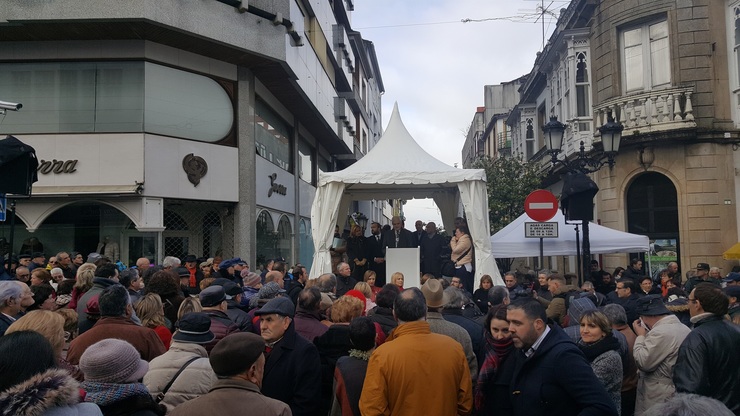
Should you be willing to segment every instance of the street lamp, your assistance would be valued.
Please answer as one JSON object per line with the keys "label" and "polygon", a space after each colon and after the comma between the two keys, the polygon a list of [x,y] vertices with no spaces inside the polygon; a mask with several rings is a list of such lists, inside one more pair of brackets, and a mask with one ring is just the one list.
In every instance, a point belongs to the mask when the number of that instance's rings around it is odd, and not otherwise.
{"label": "street lamp", "polygon": [[568,220],[581,220],[583,233],[583,255],[582,276],[578,276],[581,283],[590,271],[590,243],[588,222],[593,219],[593,198],[598,191],[598,187],[586,174],[598,172],[604,165],[608,164],[610,169],[614,167],[614,159],[619,149],[623,127],[620,123],[616,122],[610,113],[607,118],[607,123],[599,128],[601,135],[603,149],[602,154],[586,155],[584,141],[580,141],[580,148],[575,158],[562,160],[557,157],[561,151],[566,125],[558,121],[556,116],[551,116],[550,121],[542,127],[547,151],[551,155],[552,173],[559,164],[568,174],[565,180],[561,200],[561,207]]}

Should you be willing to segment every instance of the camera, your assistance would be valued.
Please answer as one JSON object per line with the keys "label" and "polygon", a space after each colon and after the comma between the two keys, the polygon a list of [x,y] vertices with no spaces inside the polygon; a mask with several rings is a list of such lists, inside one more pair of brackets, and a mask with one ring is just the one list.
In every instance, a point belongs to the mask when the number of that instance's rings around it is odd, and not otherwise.
{"label": "camera", "polygon": [[0,101],[0,110],[6,110],[17,111],[21,109],[23,104],[19,103],[15,103],[11,102]]}

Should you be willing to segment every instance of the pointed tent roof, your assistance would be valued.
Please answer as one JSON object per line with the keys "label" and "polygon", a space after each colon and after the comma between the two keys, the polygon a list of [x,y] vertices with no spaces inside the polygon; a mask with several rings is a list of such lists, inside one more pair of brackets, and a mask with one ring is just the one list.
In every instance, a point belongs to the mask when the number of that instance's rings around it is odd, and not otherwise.
{"label": "pointed tent roof", "polygon": [[[403,124],[396,102],[387,127],[381,139],[364,157],[344,170],[333,172],[319,173],[319,185],[334,182],[339,182],[347,184],[347,190],[371,190],[382,184],[387,191],[387,185],[414,185],[418,186],[435,185],[431,188],[439,190],[441,184],[450,184],[442,187],[450,187],[467,180],[485,180],[485,171],[478,169],[461,169],[450,166],[436,159],[419,146]],[[411,189],[407,188],[406,193]]]}

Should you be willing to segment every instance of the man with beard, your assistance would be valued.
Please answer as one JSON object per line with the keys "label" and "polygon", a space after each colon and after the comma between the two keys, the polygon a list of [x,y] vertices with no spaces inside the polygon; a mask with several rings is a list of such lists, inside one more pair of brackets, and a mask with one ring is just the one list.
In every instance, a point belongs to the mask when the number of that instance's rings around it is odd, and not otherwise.
{"label": "man with beard", "polygon": [[514,356],[517,360],[510,387],[512,404],[514,414],[534,416],[541,415],[618,415],[617,409],[602,384],[596,377],[591,367],[580,350],[558,325],[548,326],[545,309],[537,300],[523,298],[514,302],[507,307],[507,318],[514,346],[522,351]]}
{"label": "man with beard", "polygon": [[367,253],[365,257],[368,259],[369,269],[376,273],[376,286],[381,287],[385,285],[386,281],[386,268],[385,264],[382,232],[380,223],[374,222],[371,225],[371,236],[367,237],[365,247]]}

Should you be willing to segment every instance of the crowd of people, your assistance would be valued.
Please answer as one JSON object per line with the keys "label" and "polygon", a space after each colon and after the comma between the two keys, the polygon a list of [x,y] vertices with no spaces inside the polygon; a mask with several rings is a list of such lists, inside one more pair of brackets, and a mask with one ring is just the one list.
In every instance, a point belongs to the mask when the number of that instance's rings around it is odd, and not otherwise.
{"label": "crowd of people", "polygon": [[0,287],[0,414],[17,415],[166,415],[236,414],[277,415],[623,415],[740,415],[740,328],[737,318],[740,295],[740,272],[718,277],[707,264],[699,263],[683,283],[675,264],[654,276],[644,276],[639,259],[611,275],[593,263],[591,276],[580,287],[554,271],[542,271],[536,275],[503,274],[505,286],[495,286],[491,276],[483,276],[475,292],[464,283],[472,269],[449,276],[423,273],[420,287],[404,288],[403,273],[389,273],[389,284],[380,279],[378,268],[362,267],[377,258],[349,256],[354,249],[349,243],[334,272],[310,280],[306,268],[273,258],[258,272],[240,258],[167,257],[157,266],[144,257],[128,268],[94,252],[85,257],[62,252],[47,261],[42,252],[23,256],[4,270]]}

